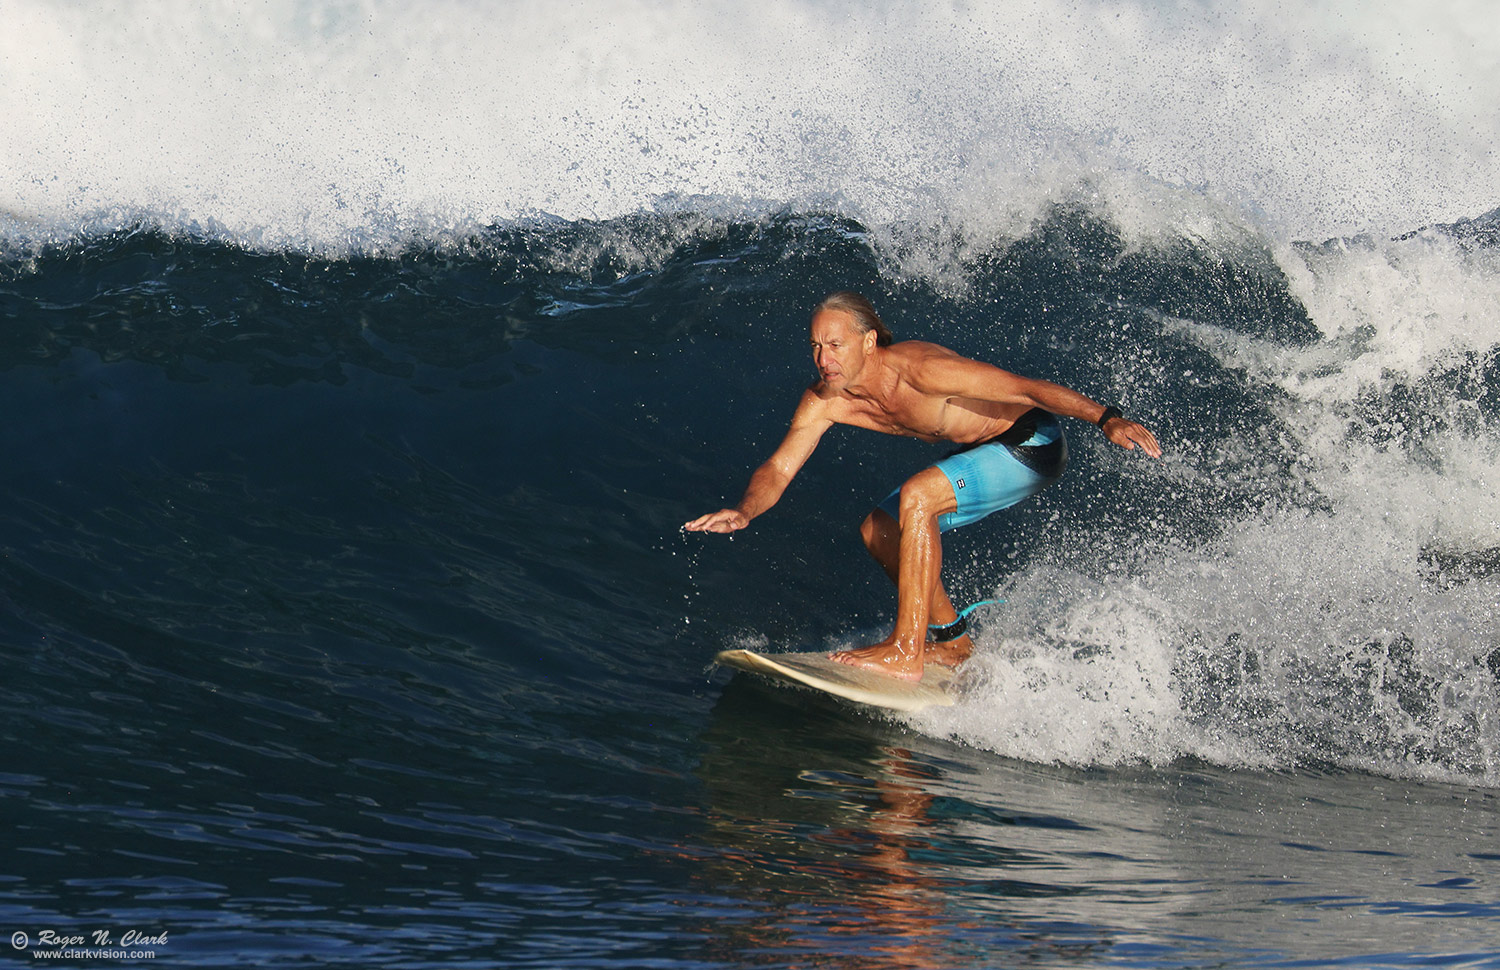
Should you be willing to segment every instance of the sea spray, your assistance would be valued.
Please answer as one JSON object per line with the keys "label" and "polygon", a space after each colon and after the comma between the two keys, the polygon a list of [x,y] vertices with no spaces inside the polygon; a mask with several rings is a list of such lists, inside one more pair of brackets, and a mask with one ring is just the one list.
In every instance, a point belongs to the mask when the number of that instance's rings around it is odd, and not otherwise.
{"label": "sea spray", "polygon": [[1200,192],[1289,238],[1317,239],[1367,230],[1389,234],[1490,209],[1500,161],[1485,133],[1500,129],[1488,73],[1500,42],[1482,14],[1431,15],[1351,4],[1289,11],[1268,1],[1220,11],[1042,2],[984,7],[831,5],[779,0],[748,13],[737,4],[425,5],[421,9],[367,3],[155,4],[149,17],[126,5],[74,7],[10,0],[0,51],[0,113],[8,122],[0,156],[1,212],[55,234],[125,220],[209,233],[242,245],[338,253],[391,251],[416,238],[464,236],[481,227],[549,213],[571,221],[731,203],[748,216],[824,207],[873,227],[957,225],[971,238],[1017,238],[1055,201],[1099,190],[1121,210],[1141,207],[1111,186],[1153,182]]}
{"label": "sea spray", "polygon": [[[1165,329],[1209,349],[1226,369],[1262,390],[1264,405],[1278,424],[1275,461],[1263,468],[1264,500],[1199,544],[1180,528],[1167,540],[1141,533],[1101,536],[1095,554],[1073,555],[1071,569],[1059,570],[1047,555],[1000,587],[1009,602],[986,633],[973,674],[974,691],[963,708],[929,718],[931,727],[1008,755],[1078,764],[1167,763],[1184,756],[1247,765],[1342,764],[1393,773],[1493,783],[1500,774],[1500,615],[1496,586],[1500,560],[1500,462],[1496,250],[1462,246],[1440,231],[1395,240],[1343,242],[1281,253],[1322,339],[1289,343],[1178,318]],[[1227,470],[1200,445],[1194,462],[1168,463],[1163,485],[1202,497],[1205,477],[1245,471],[1267,458],[1229,443]],[[1125,558],[1116,544],[1144,547]]]}

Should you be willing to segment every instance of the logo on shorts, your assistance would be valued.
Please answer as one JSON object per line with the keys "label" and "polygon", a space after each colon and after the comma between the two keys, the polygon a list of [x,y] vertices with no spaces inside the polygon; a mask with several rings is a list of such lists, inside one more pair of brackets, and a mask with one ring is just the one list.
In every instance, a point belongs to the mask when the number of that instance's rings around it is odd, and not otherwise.
{"label": "logo on shorts", "polygon": [[961,478],[954,483],[959,490],[965,488],[965,480]]}

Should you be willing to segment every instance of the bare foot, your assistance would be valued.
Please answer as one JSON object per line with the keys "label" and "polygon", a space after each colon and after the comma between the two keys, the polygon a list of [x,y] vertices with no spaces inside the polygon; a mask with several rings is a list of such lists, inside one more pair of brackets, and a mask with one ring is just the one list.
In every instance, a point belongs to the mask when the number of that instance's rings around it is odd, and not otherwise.
{"label": "bare foot", "polygon": [[969,658],[973,650],[972,639],[966,634],[950,641],[926,643],[924,656],[926,662],[952,668],[958,667]]}
{"label": "bare foot", "polygon": [[839,651],[828,655],[834,661],[863,669],[876,671],[905,681],[918,682],[922,679],[924,666],[922,649],[913,652],[904,650],[892,641],[887,641],[858,649]]}

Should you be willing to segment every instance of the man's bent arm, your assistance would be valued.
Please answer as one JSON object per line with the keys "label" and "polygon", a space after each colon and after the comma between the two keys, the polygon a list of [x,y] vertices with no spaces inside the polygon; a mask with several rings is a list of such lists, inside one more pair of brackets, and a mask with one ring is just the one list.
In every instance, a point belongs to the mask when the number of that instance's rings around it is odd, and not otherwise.
{"label": "man's bent arm", "polygon": [[699,517],[683,525],[686,530],[725,533],[745,528],[751,520],[774,506],[817,445],[822,435],[834,423],[822,414],[823,409],[817,397],[810,392],[805,392],[792,421],[790,429],[775,453],[755,470],[740,501],[735,506]]}

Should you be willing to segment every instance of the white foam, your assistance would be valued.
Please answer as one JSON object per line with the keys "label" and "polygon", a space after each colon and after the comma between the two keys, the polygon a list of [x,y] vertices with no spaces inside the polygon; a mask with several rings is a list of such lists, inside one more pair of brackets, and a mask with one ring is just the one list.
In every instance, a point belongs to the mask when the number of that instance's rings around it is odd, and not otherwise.
{"label": "white foam", "polygon": [[[1500,641],[1500,579],[1486,568],[1467,576],[1437,576],[1433,558],[1477,556],[1486,564],[1500,546],[1500,426],[1469,395],[1485,387],[1481,370],[1500,348],[1500,266],[1490,250],[1467,251],[1439,234],[1281,253],[1293,284],[1325,338],[1302,347],[1252,338],[1191,321],[1176,322],[1178,336],[1201,344],[1269,402],[1303,485],[1318,501],[1293,505],[1266,488],[1265,508],[1229,522],[1209,540],[1138,535],[1116,539],[1136,550],[1127,569],[1107,543],[1085,575],[1042,564],[1010,578],[974,665],[979,680],[965,705],[926,717],[922,726],[1014,757],[1079,764],[1164,763],[1186,755],[1229,764],[1282,766],[1324,760],[1390,773],[1500,785],[1500,687],[1488,664]],[[1224,463],[1171,460],[1148,469],[1166,486],[1191,488],[1225,474],[1262,476],[1261,460],[1246,441],[1223,444]]]}
{"label": "white foam", "polygon": [[1140,186],[1159,182],[1236,208],[1290,236],[1396,229],[1487,211],[1500,178],[1500,99],[1488,74],[1500,50],[1500,34],[1479,3],[1450,2],[1437,9],[1355,2],[1292,8],[1267,0],[1225,8],[1047,2],[961,7],[777,0],[751,6],[725,2],[394,5],[348,2],[61,4],[6,0],[0,43],[0,208],[30,224],[67,228],[138,217],[225,234],[249,245],[376,248],[549,211],[566,218],[607,218],[694,199],[742,204],[752,213],[824,205],[871,224],[964,225],[977,238],[1017,235],[1046,202],[1084,192],[1147,219],[1156,200],[1139,201]]}

